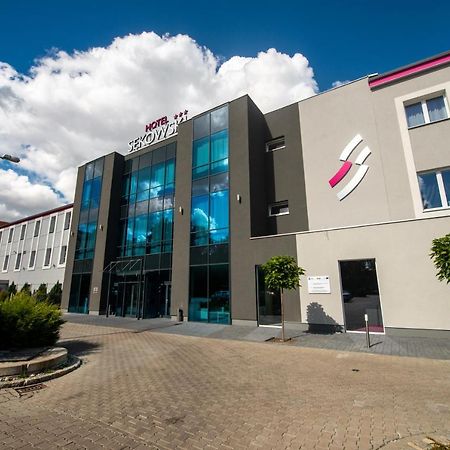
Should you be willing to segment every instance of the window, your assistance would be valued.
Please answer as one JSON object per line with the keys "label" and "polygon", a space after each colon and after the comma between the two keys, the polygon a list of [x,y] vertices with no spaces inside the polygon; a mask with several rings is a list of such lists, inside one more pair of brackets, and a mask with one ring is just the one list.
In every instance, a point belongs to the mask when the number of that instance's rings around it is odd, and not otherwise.
{"label": "window", "polygon": [[450,168],[418,174],[418,181],[424,209],[430,209],[450,207]]}
{"label": "window", "polygon": [[71,212],[70,211],[65,214],[64,229],[65,230],[69,229],[70,225],[71,216]]}
{"label": "window", "polygon": [[67,245],[66,247],[65,245],[61,247],[61,249],[59,261],[59,265],[63,265],[65,263],[66,259],[67,249]]}
{"label": "window", "polygon": [[14,228],[11,228],[9,231],[8,239],[8,243],[11,243],[13,238],[13,234]]}
{"label": "window", "polygon": [[51,248],[47,248],[46,250],[44,262],[44,267],[49,267],[50,265],[52,249]]}
{"label": "window", "polygon": [[55,231],[56,217],[57,216],[52,216],[50,219],[49,234],[53,233]]}
{"label": "window", "polygon": [[21,262],[22,253],[18,253],[16,257],[15,270],[20,270],[20,266]]}
{"label": "window", "polygon": [[269,205],[269,216],[274,216],[285,215],[289,214],[288,200],[285,201],[282,201]]}
{"label": "window", "polygon": [[36,221],[35,223],[34,230],[34,237],[38,237],[39,235],[41,222],[40,221]]}
{"label": "window", "polygon": [[3,267],[3,271],[7,271],[8,267],[9,259],[9,255],[6,255],[4,261]]}
{"label": "window", "polygon": [[31,251],[29,264],[29,268],[34,268],[36,259],[36,251],[34,250],[32,251]]}
{"label": "window", "polygon": [[274,139],[266,143],[266,152],[270,152],[282,149],[286,148],[285,147],[285,139],[284,137],[280,137],[276,139]]}
{"label": "window", "polygon": [[436,97],[422,100],[405,106],[405,109],[408,127],[411,128],[425,124],[443,120],[448,118],[448,109],[446,104],[446,100],[443,95]]}
{"label": "window", "polygon": [[20,240],[24,240],[26,229],[26,224],[23,224],[21,228]]}

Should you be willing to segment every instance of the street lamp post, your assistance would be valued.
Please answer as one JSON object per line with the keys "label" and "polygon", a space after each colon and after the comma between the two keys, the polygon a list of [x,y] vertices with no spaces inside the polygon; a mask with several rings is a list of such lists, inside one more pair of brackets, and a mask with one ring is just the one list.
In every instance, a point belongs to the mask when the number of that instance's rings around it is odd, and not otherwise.
{"label": "street lamp post", "polygon": [[0,159],[3,159],[13,163],[18,163],[20,162],[20,158],[13,156],[12,156],[8,154],[3,154],[3,156],[0,156]]}

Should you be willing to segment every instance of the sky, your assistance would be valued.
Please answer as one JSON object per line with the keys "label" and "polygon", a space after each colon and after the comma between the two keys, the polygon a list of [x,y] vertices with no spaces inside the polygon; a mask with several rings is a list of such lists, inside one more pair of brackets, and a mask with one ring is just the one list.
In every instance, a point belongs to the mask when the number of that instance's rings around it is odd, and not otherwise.
{"label": "sky", "polygon": [[24,0],[20,2],[0,0],[0,152],[20,156],[21,163],[16,165],[0,160],[0,220],[11,221],[73,201],[77,167],[87,161],[113,151],[127,153],[127,142],[143,133],[145,124],[156,118],[186,109],[192,115],[246,93],[266,112],[311,96],[346,81],[377,72],[381,73],[448,50],[450,46],[450,2],[442,0],[427,2],[396,0],[368,1],[364,0],[273,2],[237,2],[113,0],[39,1]]}

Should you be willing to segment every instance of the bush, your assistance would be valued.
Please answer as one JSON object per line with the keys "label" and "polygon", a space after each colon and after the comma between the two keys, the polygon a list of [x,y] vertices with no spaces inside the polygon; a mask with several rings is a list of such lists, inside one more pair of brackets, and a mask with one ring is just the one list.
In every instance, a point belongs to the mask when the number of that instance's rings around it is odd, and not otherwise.
{"label": "bush", "polygon": [[437,270],[437,276],[440,281],[446,281],[447,284],[450,283],[450,233],[440,238],[437,238],[432,241],[432,245],[430,257],[431,257],[434,263]]}
{"label": "bush", "polygon": [[33,293],[33,296],[38,302],[42,302],[47,300],[47,288],[46,284],[42,283],[37,290]]}
{"label": "bush", "polygon": [[9,295],[7,291],[8,290],[3,290],[1,291],[0,292],[0,302],[5,301],[7,298],[8,300]]}
{"label": "bush", "polygon": [[8,287],[7,292],[9,297],[16,294],[17,292],[17,288],[14,282],[12,282]]}
{"label": "bush", "polygon": [[53,346],[58,339],[60,326],[64,323],[61,317],[61,313],[57,307],[46,302],[39,302],[26,292],[21,292],[0,303],[0,349],[12,349],[19,348]]}
{"label": "bush", "polygon": [[23,293],[31,294],[31,285],[29,283],[25,283],[21,289],[20,292]]}
{"label": "bush", "polygon": [[60,282],[59,284],[59,280],[52,288],[48,294],[48,298],[47,299],[48,303],[59,306],[61,304],[62,292],[62,286]]}

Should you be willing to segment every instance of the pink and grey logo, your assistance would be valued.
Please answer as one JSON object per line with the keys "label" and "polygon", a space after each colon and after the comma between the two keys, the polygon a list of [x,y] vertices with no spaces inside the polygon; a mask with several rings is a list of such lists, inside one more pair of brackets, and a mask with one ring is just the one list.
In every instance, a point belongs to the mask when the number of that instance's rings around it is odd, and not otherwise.
{"label": "pink and grey logo", "polygon": [[[357,157],[354,164],[360,167],[359,168],[353,177],[337,194],[338,199],[341,201],[353,191],[360,183],[369,169],[368,165],[363,164],[371,153],[370,149],[367,145],[361,151]],[[358,133],[346,146],[342,152],[339,159],[343,162],[343,165],[329,181],[331,188],[334,188],[337,184],[341,182],[350,170],[353,164],[348,159],[352,153],[363,140],[361,136]]]}

